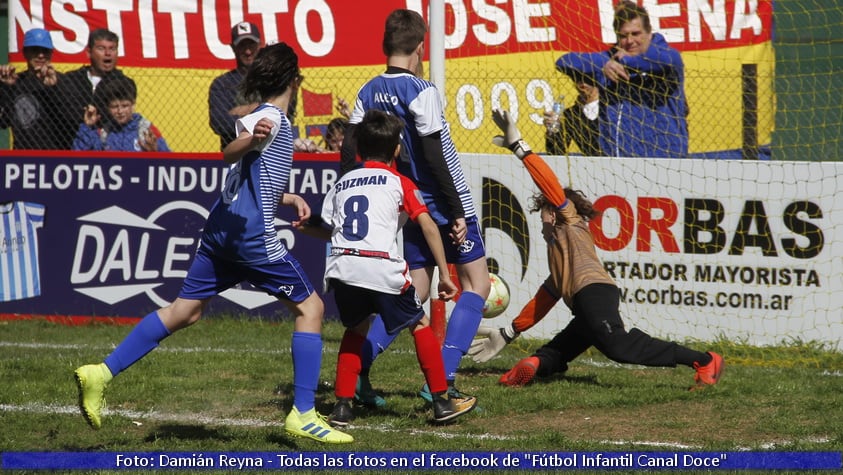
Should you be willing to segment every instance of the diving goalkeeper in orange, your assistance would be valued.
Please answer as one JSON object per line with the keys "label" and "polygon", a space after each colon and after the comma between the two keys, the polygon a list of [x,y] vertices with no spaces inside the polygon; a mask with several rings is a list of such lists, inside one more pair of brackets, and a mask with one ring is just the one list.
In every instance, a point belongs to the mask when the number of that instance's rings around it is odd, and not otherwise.
{"label": "diving goalkeeper in orange", "polygon": [[508,326],[503,328],[481,327],[468,352],[476,362],[482,363],[492,358],[521,333],[529,329],[545,317],[561,298],[570,309],[574,317],[567,326],[531,356],[523,359],[500,378],[500,383],[509,386],[524,386],[536,377],[544,377],[567,371],[567,364],[592,346],[614,362],[663,367],[674,367],[681,364],[696,369],[692,390],[717,383],[724,367],[724,359],[715,352],[699,352],[675,343],[654,338],[636,328],[625,330],[619,311],[620,291],[599,260],[587,222],[599,214],[581,192],[568,188],[563,189],[551,168],[522,140],[519,130],[507,111],[495,110],[492,118],[505,135],[495,137],[494,143],[509,148],[523,163],[541,191],[532,197],[530,211],[540,212],[547,249],[550,274],[534,296]]}

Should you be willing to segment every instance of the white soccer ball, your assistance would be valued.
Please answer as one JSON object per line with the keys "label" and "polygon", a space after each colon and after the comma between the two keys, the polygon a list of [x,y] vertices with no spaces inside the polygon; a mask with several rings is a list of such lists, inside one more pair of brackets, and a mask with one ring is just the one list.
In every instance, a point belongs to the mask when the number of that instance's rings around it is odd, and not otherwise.
{"label": "white soccer ball", "polygon": [[510,294],[508,285],[501,277],[491,272],[489,275],[491,286],[490,292],[483,308],[483,318],[493,318],[503,313],[508,307],[510,300]]}

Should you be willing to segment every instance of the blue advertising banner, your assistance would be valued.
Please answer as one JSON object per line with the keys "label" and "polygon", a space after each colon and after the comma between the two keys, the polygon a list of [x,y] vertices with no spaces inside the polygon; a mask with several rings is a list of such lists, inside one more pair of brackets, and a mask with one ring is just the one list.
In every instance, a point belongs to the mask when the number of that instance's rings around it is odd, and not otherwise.
{"label": "blue advertising banner", "polygon": [[[3,218],[2,265],[0,276],[0,314],[126,317],[138,317],[168,304],[178,294],[210,208],[218,197],[228,169],[219,154],[152,154],[72,152],[11,152],[2,156],[0,214]],[[315,214],[319,212],[322,196],[337,178],[338,154],[302,155],[297,155],[289,190],[305,197]],[[276,223],[279,234],[303,266],[317,289],[321,289],[326,242],[295,232],[288,222],[296,217],[293,208],[280,207]],[[286,309],[273,298],[244,284],[242,288],[232,288],[213,300],[207,314],[224,312],[273,318]],[[332,299],[326,299],[326,315],[335,315]]]}
{"label": "blue advertising banner", "polygon": [[843,468],[840,452],[293,452],[289,453],[255,452],[8,452],[2,454],[2,470],[90,470],[94,469],[145,470],[169,469],[174,470],[280,470],[288,471],[353,470],[401,471],[418,470],[546,471],[550,470],[651,471],[706,470],[838,470]]}

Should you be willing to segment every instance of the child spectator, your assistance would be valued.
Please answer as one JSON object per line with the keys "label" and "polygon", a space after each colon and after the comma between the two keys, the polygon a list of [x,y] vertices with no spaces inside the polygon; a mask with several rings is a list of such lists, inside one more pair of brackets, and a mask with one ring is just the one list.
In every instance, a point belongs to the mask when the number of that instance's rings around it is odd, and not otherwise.
{"label": "child spectator", "polygon": [[[119,76],[101,85],[94,94],[94,105],[87,106],[83,124],[81,124],[72,145],[72,150],[95,150],[163,152],[171,151],[158,129],[140,114],[135,112],[137,89],[133,80],[124,76]],[[103,110],[107,114],[108,120],[100,121]]]}
{"label": "child spectator", "polygon": [[340,152],[346,128],[348,127],[349,123],[348,119],[344,117],[337,117],[328,122],[324,138],[326,152],[327,151],[334,152]]}

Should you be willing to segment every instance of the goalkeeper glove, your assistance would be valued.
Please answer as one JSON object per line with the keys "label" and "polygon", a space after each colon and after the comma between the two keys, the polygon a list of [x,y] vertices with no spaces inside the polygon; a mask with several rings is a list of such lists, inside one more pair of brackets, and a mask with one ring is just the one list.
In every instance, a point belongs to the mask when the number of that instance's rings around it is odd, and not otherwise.
{"label": "goalkeeper glove", "polygon": [[494,110],[492,115],[495,123],[504,135],[497,135],[491,140],[495,145],[508,148],[520,159],[522,159],[527,155],[532,152],[531,148],[522,138],[521,134],[514,121],[506,110]]}
{"label": "goalkeeper glove", "polygon": [[512,341],[520,334],[510,325],[506,327],[498,328],[479,326],[477,335],[483,337],[474,339],[469,349],[468,353],[476,363],[482,363],[486,362],[495,356],[508,344]]}

